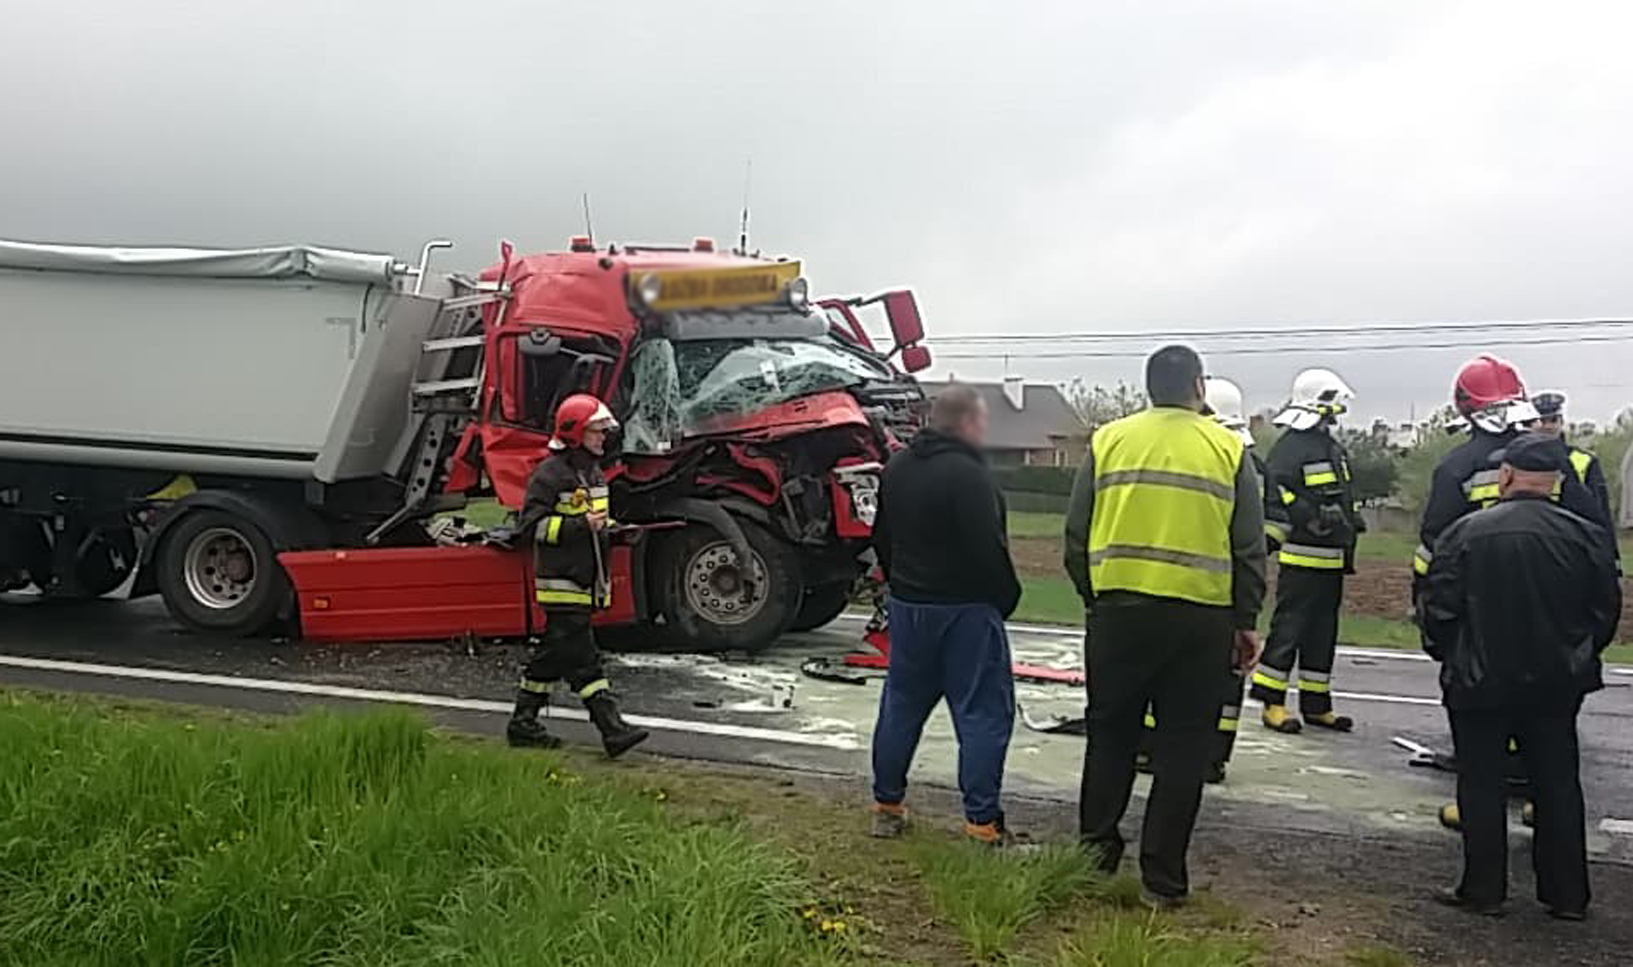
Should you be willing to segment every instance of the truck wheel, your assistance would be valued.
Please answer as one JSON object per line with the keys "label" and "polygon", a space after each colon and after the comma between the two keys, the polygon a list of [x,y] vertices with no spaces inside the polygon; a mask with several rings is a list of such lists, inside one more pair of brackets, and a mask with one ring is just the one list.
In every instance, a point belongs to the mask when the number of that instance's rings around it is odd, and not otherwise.
{"label": "truck wheel", "polygon": [[836,619],[850,603],[851,585],[847,582],[819,586],[806,589],[799,608],[789,630],[796,632],[811,631],[827,625]]}
{"label": "truck wheel", "polygon": [[171,615],[195,630],[248,636],[264,630],[276,617],[291,592],[270,540],[258,527],[232,514],[216,510],[198,510],[175,523],[156,556],[158,588]]}
{"label": "truck wheel", "polygon": [[757,651],[769,647],[794,619],[802,591],[798,557],[791,548],[754,523],[740,521],[752,555],[752,594],[747,591],[743,573],[728,542],[715,529],[695,524],[667,543],[662,571],[665,575],[662,597],[665,614],[669,615],[684,645],[706,651],[736,650]]}

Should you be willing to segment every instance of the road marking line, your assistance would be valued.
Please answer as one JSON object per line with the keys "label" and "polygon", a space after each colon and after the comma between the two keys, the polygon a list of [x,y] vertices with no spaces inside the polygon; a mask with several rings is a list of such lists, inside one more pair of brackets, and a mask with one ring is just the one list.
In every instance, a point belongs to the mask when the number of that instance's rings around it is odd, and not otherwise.
{"label": "road marking line", "polygon": [[[40,671],[219,687],[253,691],[327,697],[491,713],[510,713],[511,703],[437,695],[168,670],[0,655],[0,665]],[[634,724],[662,730],[721,736],[850,751],[860,748],[856,738],[837,734],[821,735],[766,728],[631,714],[625,718]],[[588,721],[588,715],[581,709],[549,707],[548,718]]]}
{"label": "road marking line", "polygon": [[[1340,657],[1419,662],[1430,662],[1434,660],[1428,654],[1416,649],[1388,649],[1342,646],[1335,650]],[[1010,631],[1043,636],[1064,637],[1082,641],[1083,630],[1054,626],[1006,623],[1006,628]],[[870,619],[866,616],[853,613],[842,613],[834,623],[864,624]],[[1633,667],[1605,664],[1605,670],[1614,675],[1633,676]]]}

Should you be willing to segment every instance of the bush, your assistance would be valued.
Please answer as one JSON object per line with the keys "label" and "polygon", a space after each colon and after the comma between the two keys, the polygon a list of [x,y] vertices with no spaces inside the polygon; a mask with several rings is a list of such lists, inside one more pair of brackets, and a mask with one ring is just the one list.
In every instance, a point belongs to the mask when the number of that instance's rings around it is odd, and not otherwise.
{"label": "bush", "polygon": [[1076,467],[1032,466],[993,469],[993,475],[1000,488],[1007,492],[1039,494],[1049,494],[1069,498],[1077,469]]}

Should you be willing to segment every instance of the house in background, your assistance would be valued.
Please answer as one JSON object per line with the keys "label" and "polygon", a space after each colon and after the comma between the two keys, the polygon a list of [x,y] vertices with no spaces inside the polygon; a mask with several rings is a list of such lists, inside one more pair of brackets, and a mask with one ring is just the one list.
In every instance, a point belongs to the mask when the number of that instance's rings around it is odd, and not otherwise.
{"label": "house in background", "polygon": [[920,381],[925,393],[931,397],[954,382],[970,386],[982,395],[988,407],[990,422],[986,451],[989,460],[994,467],[1010,467],[1027,465],[1074,466],[1080,461],[1085,431],[1074,410],[1059,387],[1051,384],[1028,384],[1018,377],[1007,377],[1001,382],[981,382],[956,380]]}

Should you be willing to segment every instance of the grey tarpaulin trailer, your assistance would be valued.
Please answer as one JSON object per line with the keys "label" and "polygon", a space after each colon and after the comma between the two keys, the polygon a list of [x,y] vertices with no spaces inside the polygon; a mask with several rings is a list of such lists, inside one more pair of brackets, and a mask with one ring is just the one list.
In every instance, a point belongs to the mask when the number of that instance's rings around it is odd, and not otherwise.
{"label": "grey tarpaulin trailer", "polygon": [[[151,556],[150,530],[163,520],[129,517],[144,494],[163,493],[168,501],[250,521],[263,532],[253,540],[228,532],[196,549],[190,580],[197,608],[181,617],[196,626],[243,630],[272,616],[243,613],[248,584],[222,578],[237,547],[270,571],[272,552],[367,534],[412,517],[401,512],[405,494],[414,490],[410,465],[427,463],[421,435],[436,416],[413,402],[423,387],[456,383],[472,394],[481,371],[459,371],[464,380],[446,381],[450,365],[479,359],[480,305],[500,297],[469,279],[428,277],[429,243],[416,267],[388,255],[297,245],[247,249],[127,248],[0,241],[0,592],[32,583],[54,593],[103,593]],[[457,352],[429,350],[454,335]]]}
{"label": "grey tarpaulin trailer", "polygon": [[[390,454],[408,420],[408,387],[440,299],[413,295],[406,284],[414,270],[389,256],[302,246],[233,250],[72,246],[0,241],[0,458],[333,481],[385,473]],[[355,397],[370,390],[394,403],[387,411],[367,414],[344,406],[349,388]],[[385,423],[354,424],[370,417]],[[356,445],[368,453],[344,452]]]}

